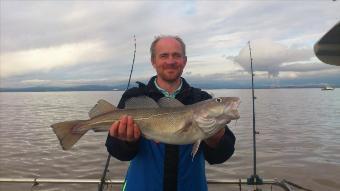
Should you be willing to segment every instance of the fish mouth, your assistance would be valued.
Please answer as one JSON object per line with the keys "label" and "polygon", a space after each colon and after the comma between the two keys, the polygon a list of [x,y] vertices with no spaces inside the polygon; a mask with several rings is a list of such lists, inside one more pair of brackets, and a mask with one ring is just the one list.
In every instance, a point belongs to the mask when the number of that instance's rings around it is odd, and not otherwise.
{"label": "fish mouth", "polygon": [[238,100],[234,101],[231,105],[231,109],[234,110],[236,110],[239,106],[241,102],[239,98]]}
{"label": "fish mouth", "polygon": [[232,114],[235,118],[239,118],[239,114],[238,110],[237,110],[241,102],[240,99],[238,99],[236,100],[231,103],[230,104],[229,106],[224,108],[224,114],[228,115]]}

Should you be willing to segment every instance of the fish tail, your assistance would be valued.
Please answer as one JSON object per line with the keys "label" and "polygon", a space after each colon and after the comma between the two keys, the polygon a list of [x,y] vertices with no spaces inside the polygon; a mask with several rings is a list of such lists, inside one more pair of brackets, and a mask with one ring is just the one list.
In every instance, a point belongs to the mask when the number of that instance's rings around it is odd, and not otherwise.
{"label": "fish tail", "polygon": [[74,132],[74,128],[77,127],[81,126],[84,121],[87,121],[85,120],[76,120],[72,121],[67,121],[58,123],[51,125],[55,134],[56,134],[60,142],[60,144],[63,149],[64,150],[68,150],[84,135],[87,131]]}

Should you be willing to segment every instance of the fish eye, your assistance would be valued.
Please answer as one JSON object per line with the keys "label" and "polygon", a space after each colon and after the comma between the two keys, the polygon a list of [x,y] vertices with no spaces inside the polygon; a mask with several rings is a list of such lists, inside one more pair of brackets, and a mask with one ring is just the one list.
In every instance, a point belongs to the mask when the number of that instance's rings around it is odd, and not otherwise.
{"label": "fish eye", "polygon": [[214,99],[217,101],[215,102],[221,103],[223,101],[221,100],[223,99],[219,98]]}

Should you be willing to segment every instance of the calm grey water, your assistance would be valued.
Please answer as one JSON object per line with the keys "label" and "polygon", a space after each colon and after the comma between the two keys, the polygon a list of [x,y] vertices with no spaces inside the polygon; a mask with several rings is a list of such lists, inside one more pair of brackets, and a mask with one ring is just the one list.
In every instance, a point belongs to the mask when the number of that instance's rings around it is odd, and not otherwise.
{"label": "calm grey water", "polygon": [[[263,178],[271,178],[286,179],[313,190],[340,190],[340,90],[328,91],[322,91],[318,89],[269,89],[267,90],[256,90],[256,125],[259,132],[257,143],[257,173]],[[62,150],[56,137],[49,126],[53,123],[68,120],[87,118],[87,113],[99,99],[105,99],[112,103],[117,104],[122,92],[62,92],[16,93],[0,93],[0,177],[13,178],[99,178],[103,170],[107,156],[104,144],[107,134],[101,133],[88,132],[76,145],[71,151]],[[211,166],[207,164],[207,178],[248,178],[252,173],[252,117],[251,90],[208,90],[216,96],[236,96],[241,98],[240,112],[241,116],[237,123],[233,122],[229,125],[237,137],[236,151],[233,157],[223,164]],[[41,184],[34,190],[97,190],[97,185],[65,185]],[[128,163],[111,159],[109,178],[124,178],[125,173]],[[31,184],[0,184],[0,190],[31,190]],[[239,190],[236,188],[225,186],[225,188],[210,186],[210,190]]]}

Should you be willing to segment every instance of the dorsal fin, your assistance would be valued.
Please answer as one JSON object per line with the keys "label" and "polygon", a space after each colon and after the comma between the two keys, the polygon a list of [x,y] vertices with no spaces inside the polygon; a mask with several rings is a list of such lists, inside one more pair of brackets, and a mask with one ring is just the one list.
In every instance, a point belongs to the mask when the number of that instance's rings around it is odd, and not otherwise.
{"label": "dorsal fin", "polygon": [[159,106],[152,98],[145,96],[140,96],[138,97],[133,97],[129,99],[125,102],[125,109],[129,109],[146,108],[159,108]]}
{"label": "dorsal fin", "polygon": [[159,107],[182,107],[185,105],[176,99],[167,97],[163,97],[159,99],[158,102]]}
{"label": "dorsal fin", "polygon": [[99,100],[95,106],[90,110],[89,115],[89,116],[91,119],[98,116],[103,114],[106,113],[110,112],[116,109],[116,107],[110,103],[102,99],[100,100]]}

